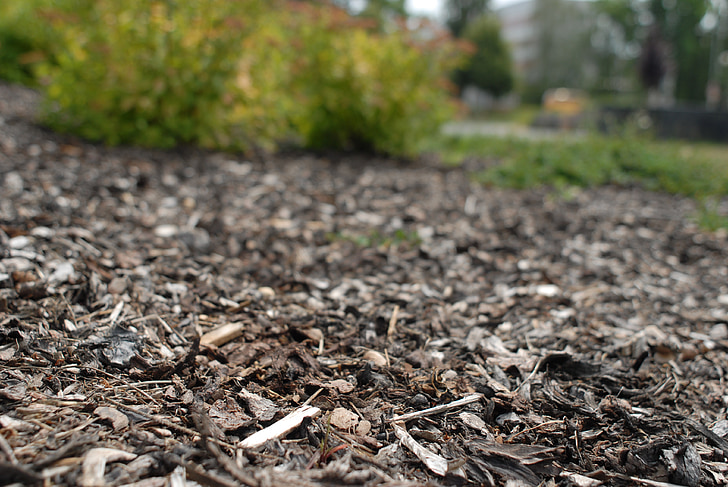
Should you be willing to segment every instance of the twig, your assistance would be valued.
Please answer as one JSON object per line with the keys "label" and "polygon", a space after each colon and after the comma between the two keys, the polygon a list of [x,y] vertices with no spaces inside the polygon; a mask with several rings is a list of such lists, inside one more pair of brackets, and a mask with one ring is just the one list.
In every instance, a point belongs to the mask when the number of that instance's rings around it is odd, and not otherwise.
{"label": "twig", "polygon": [[79,425],[72,429],[55,434],[57,440],[61,440],[66,438],[72,435],[77,432],[82,431],[95,422],[99,418],[90,418],[85,421]]}
{"label": "twig", "polygon": [[529,382],[535,375],[540,369],[543,362],[546,356],[545,355],[541,357],[540,357],[533,369],[530,373],[528,377],[516,388],[515,392],[519,392],[523,386]]}
{"label": "twig", "polygon": [[391,342],[392,337],[396,332],[396,326],[399,310],[399,305],[395,305],[389,323],[387,333],[387,342]]}
{"label": "twig", "polygon": [[396,422],[393,424],[395,433],[402,443],[430,469],[434,473],[441,476],[445,476],[448,471],[448,463],[446,459],[434,453],[417,442],[407,431],[403,422]]}
{"label": "twig", "polygon": [[[107,398],[105,400],[121,409],[126,411],[131,414],[140,416],[146,420],[155,422],[168,428],[176,430],[194,437],[200,435],[197,431],[174,423],[160,416],[146,414],[123,405],[111,399]],[[227,448],[234,449],[235,446],[215,438],[209,438],[209,440],[219,445]]]}
{"label": "twig", "polygon": [[0,434],[0,448],[7,457],[12,464],[18,464],[18,460],[17,460],[11,447],[5,438],[4,435]]}
{"label": "twig", "polygon": [[514,434],[508,438],[509,441],[514,439],[519,436],[528,432],[536,430],[548,425],[557,424],[563,424],[564,420],[560,419],[556,420],[547,421],[525,429],[518,432]]}
{"label": "twig", "polygon": [[174,334],[182,343],[188,343],[188,340],[169,325],[161,316],[157,315],[152,316],[157,318],[157,319],[162,325],[166,332]]}
{"label": "twig", "polygon": [[439,405],[434,407],[397,416],[395,416],[389,420],[390,422],[407,421],[412,419],[419,418],[436,414],[475,402],[479,400],[483,397],[483,394],[477,393],[479,394],[473,394],[447,404]]}
{"label": "twig", "polygon": [[320,388],[314,393],[304,402],[302,406],[306,406],[310,404],[324,389],[323,387],[321,388]]}
{"label": "twig", "polygon": [[124,301],[119,301],[115,307],[114,308],[110,316],[107,320],[111,325],[115,324],[124,306]]}
{"label": "twig", "polygon": [[682,484],[675,484],[671,483],[640,478],[632,476],[621,475],[617,475],[617,477],[622,479],[627,480],[634,482],[651,487],[680,487]]}
{"label": "twig", "polygon": [[[148,399],[152,402],[159,406],[162,406],[159,402],[146,392],[144,390],[140,389],[131,383],[123,381],[120,377],[109,373],[103,370],[96,368],[88,366],[81,366],[89,370],[91,370],[95,372],[100,373],[114,379],[121,380],[123,386],[128,387],[132,389]],[[64,366],[67,368],[75,367],[75,365]]]}
{"label": "twig", "polygon": [[165,453],[164,458],[167,462],[181,466],[185,469],[187,477],[194,482],[211,487],[238,487],[237,483],[210,473],[203,471],[201,467],[191,462],[182,459],[176,455],[169,453]]}
{"label": "twig", "polygon": [[204,446],[216,459],[225,470],[233,476],[236,480],[249,487],[258,487],[258,482],[251,476],[238,467],[233,459],[220,450],[219,446],[213,442],[211,420],[202,407],[194,405],[191,408],[192,412],[192,416]]}

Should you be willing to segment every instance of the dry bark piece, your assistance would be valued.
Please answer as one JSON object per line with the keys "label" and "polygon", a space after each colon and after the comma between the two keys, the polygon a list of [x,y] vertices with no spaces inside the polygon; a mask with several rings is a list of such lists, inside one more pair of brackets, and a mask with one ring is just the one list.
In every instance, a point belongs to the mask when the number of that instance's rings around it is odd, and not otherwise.
{"label": "dry bark piece", "polygon": [[347,431],[351,431],[355,428],[359,421],[359,418],[357,414],[344,408],[338,407],[332,411],[329,417],[330,424],[340,430]]}
{"label": "dry bark piece", "polygon": [[10,429],[19,432],[29,432],[38,430],[39,426],[24,420],[16,418],[6,415],[0,415],[0,427]]}
{"label": "dry bark piece", "polygon": [[368,435],[371,432],[372,426],[371,422],[367,420],[360,420],[356,426],[355,432],[357,436],[364,437]]}
{"label": "dry bark piece", "polygon": [[11,385],[7,386],[0,389],[0,396],[8,400],[13,401],[19,401],[23,400],[26,396],[27,386],[23,383],[18,383]]}
{"label": "dry bark piece", "polygon": [[685,485],[691,487],[696,487],[700,484],[701,458],[695,446],[690,443],[686,443],[663,451],[663,457],[668,470],[668,475],[671,481],[681,485]]}
{"label": "dry bark piece", "polygon": [[110,420],[115,431],[117,431],[126,428],[129,424],[129,420],[128,416],[122,413],[115,408],[111,407],[99,407],[94,410],[94,413],[102,419]]}
{"label": "dry bark piece", "polygon": [[258,421],[268,421],[274,418],[280,409],[276,406],[274,402],[268,399],[264,398],[257,394],[249,392],[249,391],[243,387],[238,395],[247,403],[248,409]]}
{"label": "dry bark piece", "polygon": [[385,367],[389,364],[386,358],[382,353],[372,350],[368,350],[363,354],[362,359],[372,362],[375,366],[380,367]]}
{"label": "dry bark piece", "polygon": [[233,398],[228,398],[228,400],[219,400],[210,406],[208,413],[210,420],[221,429],[225,431],[233,431],[249,425],[254,422],[252,418],[246,414]]}
{"label": "dry bark piece", "polygon": [[576,487],[598,487],[604,484],[602,481],[585,476],[577,473],[564,471],[566,472],[560,472],[559,476],[568,480],[572,484]]}
{"label": "dry bark piece", "polygon": [[[422,410],[478,392],[488,399],[408,420],[408,435],[468,473],[462,485],[530,485],[529,468],[542,484],[604,482],[640,485],[701,484],[710,487],[726,484],[728,446],[723,425],[711,423],[723,417],[728,344],[728,232],[702,232],[691,220],[696,204],[687,198],[647,192],[636,186],[591,188],[560,199],[546,189],[515,191],[479,187],[466,174],[498,161],[472,160],[463,168],[445,170],[425,160],[402,163],[348,154],[335,160],[304,154],[238,162],[238,156],[191,149],[163,151],[74,143],[78,150],[64,151],[65,141],[18,116],[28,91],[0,84],[0,183],[0,396],[5,455],[60,486],[78,485],[82,453],[103,441],[122,450],[144,449],[161,464],[109,465],[107,477],[120,483],[157,482],[155,475],[182,483],[185,472],[169,475],[169,466],[183,465],[188,479],[205,485],[379,485],[447,483],[404,448],[385,419],[396,413]],[[361,418],[352,432],[328,430],[352,448],[322,453],[323,421],[304,421],[306,436],[271,442],[269,451],[240,450],[231,464],[234,448],[209,437],[207,452],[200,452],[200,433],[225,438],[215,425],[236,427],[244,412],[267,425],[281,415],[276,404],[292,404],[313,396],[323,410],[343,408]],[[223,345],[199,347],[199,335],[229,323],[246,322],[242,334]],[[116,348],[110,336],[117,325],[142,338],[137,346],[127,337],[129,355],[113,364],[101,351]],[[111,405],[141,427],[114,430],[114,423],[87,412]],[[209,427],[188,429],[190,410],[199,399]],[[710,423],[712,430],[674,414],[681,410]],[[560,447],[549,454],[511,445]],[[198,463],[174,461],[171,450]],[[245,404],[242,389],[258,394]],[[723,213],[728,206],[722,196],[715,206]],[[85,430],[98,435],[78,442]],[[700,461],[685,447],[693,444]],[[564,468],[574,476],[558,477]]]}

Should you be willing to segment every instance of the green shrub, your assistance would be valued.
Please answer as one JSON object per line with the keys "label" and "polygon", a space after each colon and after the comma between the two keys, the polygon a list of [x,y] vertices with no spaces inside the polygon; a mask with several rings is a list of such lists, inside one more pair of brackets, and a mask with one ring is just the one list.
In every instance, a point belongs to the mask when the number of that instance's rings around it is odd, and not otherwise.
{"label": "green shrub", "polygon": [[54,19],[53,25],[63,40],[63,49],[58,53],[56,63],[44,66],[43,74],[47,98],[46,120],[54,129],[73,132],[87,138],[113,144],[127,143],[148,146],[170,147],[179,144],[195,144],[205,147],[248,149],[255,145],[269,147],[284,129],[284,108],[278,95],[285,70],[284,62],[272,46],[281,41],[281,34],[265,17],[274,11],[261,0],[234,2],[223,0],[191,0],[182,2],[174,0],[93,0],[80,16],[58,15]]}
{"label": "green shrub", "polygon": [[[415,154],[422,140],[437,133],[439,126],[453,115],[454,107],[444,81],[449,71],[457,65],[460,57],[458,47],[442,34],[423,29],[411,31],[403,24],[383,35],[368,29],[366,24],[352,22],[336,10],[304,7],[305,15],[300,16],[297,31],[298,62],[294,64],[294,84],[292,89],[303,108],[293,120],[307,147],[365,150],[406,156]],[[432,35],[426,40],[417,38],[427,32]]]}
{"label": "green shrub", "polygon": [[43,16],[43,12],[53,5],[59,9],[65,9],[68,1],[38,0],[3,0],[0,4],[0,78],[8,81],[30,85],[36,85],[34,68],[39,62],[53,60],[58,41],[53,32],[46,28]]}
{"label": "green shrub", "polygon": [[62,0],[65,7],[73,3],[76,9],[61,8],[47,16],[59,41],[53,60],[38,69],[46,92],[45,119],[52,128],[108,143],[166,147],[182,144],[228,149],[275,148],[279,142],[292,140],[311,148],[364,149],[398,155],[413,155],[421,139],[435,133],[454,110],[443,80],[456,63],[458,47],[432,30],[410,30],[403,24],[383,34],[337,8],[307,2],[204,0]]}

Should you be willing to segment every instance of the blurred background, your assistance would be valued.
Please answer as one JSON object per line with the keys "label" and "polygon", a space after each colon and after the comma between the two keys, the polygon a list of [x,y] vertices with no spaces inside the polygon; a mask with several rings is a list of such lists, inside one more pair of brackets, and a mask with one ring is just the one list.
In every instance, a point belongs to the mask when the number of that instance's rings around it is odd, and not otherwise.
{"label": "blurred background", "polygon": [[25,85],[40,96],[37,123],[82,139],[104,143],[166,148],[192,146],[262,157],[286,150],[338,151],[392,156],[409,160],[432,156],[442,163],[467,167],[484,184],[522,188],[548,184],[569,195],[575,187],[640,184],[650,189],[686,195],[701,201],[703,226],[728,229],[728,0],[125,0],[1,0],[0,5],[0,81]]}
{"label": "blurred background", "polygon": [[[58,80],[58,66],[65,68],[66,54],[87,61],[99,61],[81,53],[125,38],[147,38],[150,44],[139,43],[139,57],[155,56],[164,60],[170,53],[170,36],[156,41],[148,30],[170,33],[169,23],[177,22],[176,31],[201,27],[184,16],[199,10],[213,9],[214,15],[203,14],[199,19],[210,27],[214,22],[262,22],[293,30],[293,35],[252,32],[237,39],[241,42],[276,42],[279,49],[306,41],[306,30],[322,26],[310,17],[312,10],[326,11],[330,29],[335,26],[337,32],[319,45],[364,29],[374,43],[379,36],[400,37],[406,32],[410,45],[417,39],[421,54],[435,56],[452,48],[438,29],[448,32],[463,53],[455,67],[441,62],[437,67],[453,86],[452,92],[471,116],[492,116],[532,122],[536,126],[564,129],[601,125],[630,118],[638,110],[650,110],[648,123],[661,135],[728,141],[725,118],[708,112],[725,112],[728,108],[728,0],[317,0],[263,3],[250,0],[223,7],[217,1],[133,1],[122,7],[110,7],[106,1],[70,0],[5,0],[0,7],[0,79],[47,86]],[[208,56],[210,49],[221,50],[221,43],[209,37],[196,46],[180,44],[194,55]],[[308,28],[289,17],[307,6]],[[360,23],[332,16],[331,9],[339,9]],[[95,30],[83,27],[84,22],[97,23]],[[378,52],[374,57],[380,63],[386,56]],[[338,56],[354,55],[339,49]],[[120,19],[132,20],[124,27]],[[321,58],[317,52],[306,57]],[[439,41],[424,48],[427,41]]]}

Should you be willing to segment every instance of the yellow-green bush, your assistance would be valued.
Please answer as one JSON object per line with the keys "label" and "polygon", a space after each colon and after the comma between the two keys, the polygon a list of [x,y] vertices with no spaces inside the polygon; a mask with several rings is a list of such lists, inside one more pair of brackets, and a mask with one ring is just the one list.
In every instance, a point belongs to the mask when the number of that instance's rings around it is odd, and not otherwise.
{"label": "yellow-green bush", "polygon": [[[54,0],[1,0],[0,5],[0,78],[8,81],[31,85],[35,84],[33,69],[39,62],[51,60],[58,42],[54,37],[54,33],[46,28],[42,14],[45,10],[54,5]],[[64,8],[61,4],[54,8]]]}
{"label": "yellow-green bush", "polygon": [[[443,77],[458,64],[459,50],[448,38],[428,24],[429,31],[422,30],[411,31],[402,23],[384,35],[369,29],[365,22],[347,20],[343,13],[332,9],[313,9],[298,18],[300,22],[297,27],[299,52],[293,67],[294,79],[293,92],[297,94],[304,108],[295,121],[306,146],[315,148],[359,149],[401,155],[411,155],[415,153],[422,138],[437,132],[439,125],[453,115],[453,105]],[[424,34],[428,37],[418,40],[416,36]]]}
{"label": "yellow-green bush", "polygon": [[273,148],[282,141],[296,140],[307,147],[367,149],[399,155],[413,154],[420,139],[432,133],[453,111],[443,80],[458,51],[447,38],[431,36],[416,41],[419,34],[400,25],[384,36],[334,7],[301,2],[248,0],[56,0],[78,6],[71,15],[67,7],[47,16],[61,41],[53,63],[46,63],[39,72],[47,95],[46,120],[51,127],[108,143],[169,147],[180,144],[229,149]]}
{"label": "yellow-green bush", "polygon": [[42,74],[47,84],[47,122],[56,129],[71,131],[93,140],[102,140],[110,144],[129,143],[150,146],[170,147],[179,144],[195,144],[207,147],[247,149],[253,145],[268,146],[281,134],[286,111],[278,95],[285,79],[285,66],[273,47],[281,41],[279,32],[270,28],[264,18],[271,11],[263,0],[232,1],[228,0],[124,0],[94,0],[86,15],[77,17],[62,15],[55,19],[54,26],[63,35],[64,47],[57,57],[56,64],[46,66]]}

